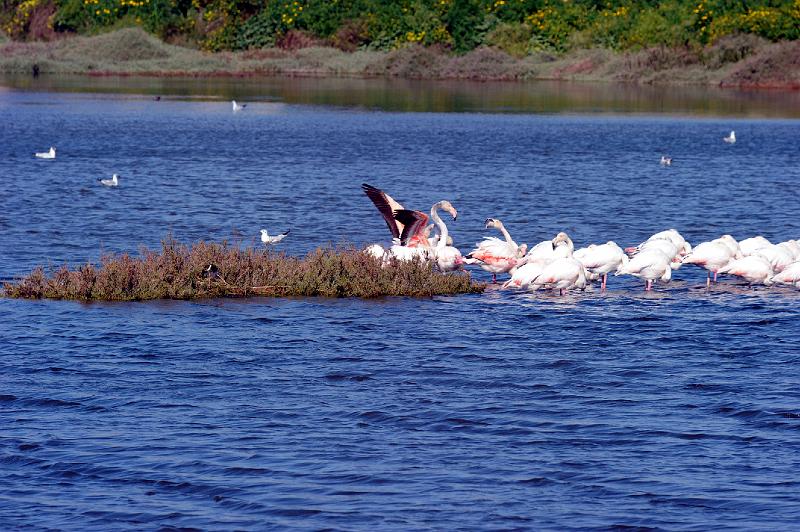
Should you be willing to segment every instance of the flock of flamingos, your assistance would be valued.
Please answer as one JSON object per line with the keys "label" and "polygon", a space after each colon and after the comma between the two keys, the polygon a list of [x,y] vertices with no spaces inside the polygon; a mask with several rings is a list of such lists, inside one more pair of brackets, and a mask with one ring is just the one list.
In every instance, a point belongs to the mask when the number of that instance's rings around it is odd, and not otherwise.
{"label": "flock of flamingos", "polygon": [[487,237],[465,256],[453,245],[446,225],[438,213],[439,209],[448,212],[455,220],[458,212],[447,200],[433,204],[429,216],[421,211],[406,209],[385,192],[368,184],[361,187],[383,217],[391,233],[393,244],[388,248],[378,244],[369,245],[364,251],[384,262],[418,260],[431,261],[442,273],[462,269],[467,265],[475,265],[492,274],[495,284],[500,273],[511,276],[502,286],[528,290],[557,289],[562,295],[569,289],[585,289],[588,283],[598,281],[605,291],[608,274],[635,276],[645,281],[645,290],[651,290],[656,281],[669,282],[673,271],[685,265],[695,265],[708,270],[707,286],[717,282],[718,273],[738,276],[752,285],[792,285],[800,289],[800,241],[794,240],[773,244],[761,235],[739,241],[728,235],[692,246],[673,228],[655,234],[639,245],[623,249],[612,241],[575,250],[572,240],[563,232],[528,249],[527,245],[515,242],[500,220],[488,218],[484,227],[498,229],[505,238]]}

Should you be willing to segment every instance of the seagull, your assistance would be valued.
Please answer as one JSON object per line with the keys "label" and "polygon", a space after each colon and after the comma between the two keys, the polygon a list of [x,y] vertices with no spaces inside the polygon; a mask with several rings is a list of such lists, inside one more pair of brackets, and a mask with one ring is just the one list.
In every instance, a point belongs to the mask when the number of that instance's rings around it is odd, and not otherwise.
{"label": "seagull", "polygon": [[288,235],[290,231],[288,230],[276,236],[269,236],[266,229],[261,229],[261,241],[266,245],[273,245],[278,243],[284,239]]}
{"label": "seagull", "polygon": [[664,166],[671,166],[672,162],[672,157],[667,157],[669,156],[662,155],[661,157],[660,164]]}
{"label": "seagull", "polygon": [[724,143],[733,144],[736,142],[736,138],[735,133],[732,129],[729,136],[723,138]]}
{"label": "seagull", "polygon": [[238,104],[234,99],[232,102],[232,108],[234,112],[240,111],[244,109],[247,105],[248,104]]}
{"label": "seagull", "polygon": [[51,146],[48,152],[36,152],[35,155],[36,158],[45,159],[55,159],[56,157],[56,150],[55,148]]}
{"label": "seagull", "polygon": [[117,174],[113,174],[111,179],[101,179],[99,180],[102,185],[109,187],[117,187],[119,184],[119,177]]}

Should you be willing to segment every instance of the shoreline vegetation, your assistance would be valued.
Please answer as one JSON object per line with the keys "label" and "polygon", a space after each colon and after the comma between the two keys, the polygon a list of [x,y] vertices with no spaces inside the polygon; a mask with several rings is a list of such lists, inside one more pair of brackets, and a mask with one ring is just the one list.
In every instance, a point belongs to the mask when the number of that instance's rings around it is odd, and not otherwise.
{"label": "shoreline vegetation", "polygon": [[388,296],[426,297],[484,292],[485,284],[472,281],[466,273],[445,274],[434,271],[430,265],[419,261],[393,264],[382,268],[381,261],[352,247],[318,248],[299,259],[270,249],[241,248],[227,243],[198,243],[183,245],[167,236],[159,252],[142,248],[136,258],[127,254],[103,256],[99,265],[88,263],[72,269],[65,265],[47,272],[40,265],[24,278],[3,284],[3,295],[10,298],[79,300],[84,301],[139,301],[161,299],[189,300],[210,298],[268,296],[273,297],[343,297],[374,298]]}
{"label": "shoreline vegetation", "polygon": [[621,82],[659,85],[680,84],[752,89],[800,89],[800,41],[772,42],[751,34],[723,36],[714,43],[701,47],[674,47],[662,46],[622,51],[604,48],[578,48],[565,51],[537,51],[516,56],[497,46],[481,46],[460,55],[440,45],[425,46],[420,43],[409,43],[388,51],[365,49],[349,51],[311,41],[306,46],[290,48],[271,47],[245,50],[212,52],[168,44],[139,28],[124,28],[93,36],[70,36],[48,41],[18,41],[0,38],[0,73],[75,74],[94,76],[223,77],[277,76],[316,77],[395,78],[429,80],[517,81],[537,80]]}

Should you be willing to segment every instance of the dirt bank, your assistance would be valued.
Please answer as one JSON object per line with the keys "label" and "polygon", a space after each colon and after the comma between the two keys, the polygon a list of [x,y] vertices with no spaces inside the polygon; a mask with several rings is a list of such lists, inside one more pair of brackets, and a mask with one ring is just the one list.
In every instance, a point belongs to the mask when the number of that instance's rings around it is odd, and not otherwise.
{"label": "dirt bank", "polygon": [[50,42],[0,42],[0,73],[32,73],[36,64],[40,73],[72,73],[92,75],[220,76],[280,75],[291,76],[395,77],[413,79],[463,79],[484,81],[499,80],[533,80],[618,81],[647,84],[707,84],[741,88],[800,89],[800,41],[772,43],[750,35],[728,37],[711,46],[699,50],[687,48],[653,48],[636,52],[620,53],[599,49],[573,51],[562,55],[539,53],[518,59],[493,48],[480,48],[463,55],[454,55],[442,49],[411,46],[390,52],[363,51],[349,52],[323,47],[305,48],[293,51],[274,48],[236,52],[208,53],[166,44],[139,29],[129,28],[93,37],[72,37]]}

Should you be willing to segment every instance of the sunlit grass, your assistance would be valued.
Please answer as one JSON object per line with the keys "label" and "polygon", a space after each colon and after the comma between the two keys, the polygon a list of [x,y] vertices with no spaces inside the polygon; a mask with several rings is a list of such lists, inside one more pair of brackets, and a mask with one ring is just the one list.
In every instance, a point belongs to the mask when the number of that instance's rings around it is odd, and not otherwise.
{"label": "sunlit grass", "polygon": [[66,266],[47,271],[42,267],[37,268],[24,278],[4,285],[3,293],[10,298],[48,298],[52,299],[121,301],[261,296],[306,296],[371,298],[386,296],[424,297],[482,292],[485,285],[473,282],[467,274],[442,274],[423,262],[396,263],[383,268],[380,261],[352,247],[319,248],[302,257],[294,257],[268,249],[243,248],[234,245],[202,242],[187,246],[168,238],[163,241],[160,251],[142,249],[136,258],[126,254],[103,256],[99,265],[88,264],[72,269]]}

